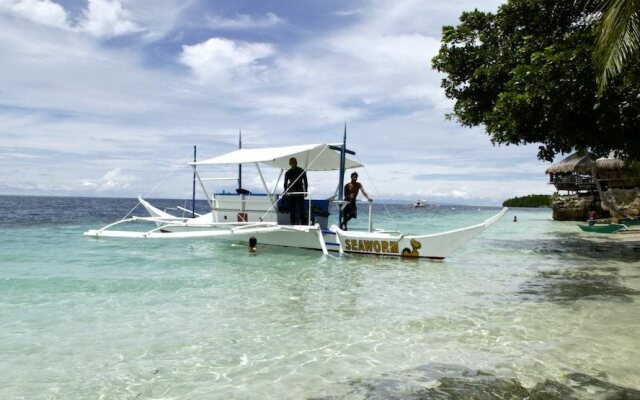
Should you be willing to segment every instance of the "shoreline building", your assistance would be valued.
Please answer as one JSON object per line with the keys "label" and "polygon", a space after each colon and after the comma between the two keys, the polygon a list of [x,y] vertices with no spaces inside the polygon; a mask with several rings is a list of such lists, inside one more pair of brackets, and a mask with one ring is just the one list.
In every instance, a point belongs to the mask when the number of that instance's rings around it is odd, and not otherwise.
{"label": "shoreline building", "polygon": [[[549,183],[556,187],[558,195],[552,203],[553,215],[554,220],[586,220],[590,211],[595,211],[602,218],[610,217],[619,218],[637,217],[640,212],[640,166],[614,158],[603,158],[597,159],[593,154],[585,152],[577,152],[546,169],[545,173],[549,175]],[[560,195],[560,191],[566,191],[566,195]]]}

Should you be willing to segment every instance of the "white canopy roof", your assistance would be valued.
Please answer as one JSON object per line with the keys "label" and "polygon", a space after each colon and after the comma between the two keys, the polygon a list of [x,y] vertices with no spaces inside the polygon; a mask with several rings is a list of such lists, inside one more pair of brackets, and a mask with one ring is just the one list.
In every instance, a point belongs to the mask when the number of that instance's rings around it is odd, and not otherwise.
{"label": "white canopy roof", "polygon": [[[263,163],[281,169],[289,169],[289,159],[293,157],[297,159],[298,166],[308,171],[338,170],[340,166],[340,152],[329,147],[330,146],[339,146],[342,144],[312,144],[310,145],[303,145],[253,149],[239,149],[217,157],[196,162],[195,165],[219,165],[226,164]],[[363,167],[361,163],[345,158],[345,169]]]}

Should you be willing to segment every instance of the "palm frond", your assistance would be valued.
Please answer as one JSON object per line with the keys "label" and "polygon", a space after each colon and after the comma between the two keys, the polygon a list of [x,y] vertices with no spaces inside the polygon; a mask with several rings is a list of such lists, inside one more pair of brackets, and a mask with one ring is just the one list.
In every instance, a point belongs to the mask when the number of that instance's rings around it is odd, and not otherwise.
{"label": "palm frond", "polygon": [[640,47],[640,0],[604,0],[602,4],[602,16],[595,48],[594,55],[597,72],[599,92],[603,93],[610,79],[621,72],[629,57],[637,54]]}

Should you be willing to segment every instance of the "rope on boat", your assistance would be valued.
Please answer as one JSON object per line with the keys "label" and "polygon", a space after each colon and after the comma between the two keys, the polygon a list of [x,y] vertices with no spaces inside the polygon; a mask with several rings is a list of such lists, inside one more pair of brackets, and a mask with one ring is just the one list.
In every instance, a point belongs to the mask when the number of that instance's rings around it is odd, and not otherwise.
{"label": "rope on boat", "polygon": [[[171,176],[174,175],[178,175],[178,170],[174,168],[174,171],[169,173],[165,174],[163,178],[155,185],[143,196],[141,197],[146,198],[152,194],[157,188],[160,185],[165,181]],[[124,220],[127,219],[136,208],[141,204],[139,200],[134,207],[120,220]]]}
{"label": "rope on boat", "polygon": [[[362,168],[364,171],[367,178],[371,183],[377,195],[380,193],[377,188],[374,181],[368,173],[367,169],[364,165],[365,165],[360,159],[358,155],[354,155],[358,161],[363,166]],[[397,231],[399,232],[400,230],[395,218],[392,216],[388,208],[384,202],[381,202],[388,216],[393,223]]]}

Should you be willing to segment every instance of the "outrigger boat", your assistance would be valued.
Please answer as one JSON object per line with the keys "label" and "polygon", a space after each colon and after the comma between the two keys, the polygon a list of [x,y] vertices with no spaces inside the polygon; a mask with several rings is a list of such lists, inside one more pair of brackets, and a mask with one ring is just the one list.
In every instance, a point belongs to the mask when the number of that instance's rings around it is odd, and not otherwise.
{"label": "outrigger boat", "polygon": [[[99,238],[177,239],[206,238],[245,242],[254,236],[260,244],[274,245],[321,250],[325,255],[329,252],[350,253],[408,257],[420,257],[441,260],[496,222],[507,212],[506,208],[483,222],[475,225],[440,233],[419,235],[372,228],[371,202],[369,205],[369,225],[367,230],[343,230],[335,225],[327,226],[330,212],[337,204],[339,211],[346,202],[342,200],[345,169],[362,168],[362,164],[347,157],[356,153],[345,148],[346,134],[345,139],[341,144],[319,144],[253,149],[242,148],[217,157],[195,162],[191,163],[194,174],[194,194],[196,180],[204,192],[211,211],[201,215],[195,213],[195,193],[191,211],[184,209],[192,214],[189,218],[175,216],[157,208],[142,198],[138,200],[151,216],[124,218],[97,230],[89,230],[83,235]],[[284,207],[287,193],[276,193],[280,179],[291,157],[296,157],[299,166],[306,171],[340,171],[338,187],[334,196],[328,199],[314,200],[305,200],[306,225],[291,225],[289,213]],[[209,194],[197,168],[214,165],[239,165],[240,172],[238,177],[239,189],[234,193]],[[241,188],[241,165],[255,164],[266,194],[254,194]],[[280,177],[271,191],[267,186],[260,165],[266,165],[280,169]],[[154,223],[155,227],[148,230],[113,230],[116,226],[135,222]]]}
{"label": "outrigger boat", "polygon": [[582,231],[591,233],[612,234],[626,234],[633,233],[637,234],[640,233],[640,221],[636,219],[627,219],[621,221],[618,223],[597,223],[594,221],[590,221],[586,224],[578,224],[578,226]]}
{"label": "outrigger boat", "polygon": [[578,224],[578,226],[582,231],[590,233],[600,233],[605,234],[618,233],[623,232],[628,230],[627,226],[623,224]]}

